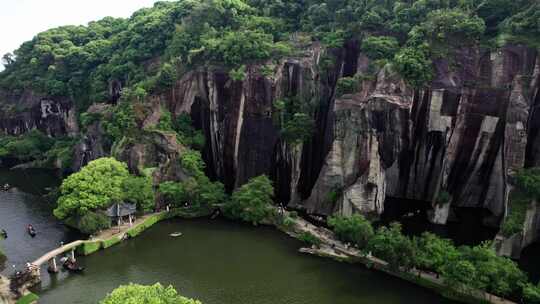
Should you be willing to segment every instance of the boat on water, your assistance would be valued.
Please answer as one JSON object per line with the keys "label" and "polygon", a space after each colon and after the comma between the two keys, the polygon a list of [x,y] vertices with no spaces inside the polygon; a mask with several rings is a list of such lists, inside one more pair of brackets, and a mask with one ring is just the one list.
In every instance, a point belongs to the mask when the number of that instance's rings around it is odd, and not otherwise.
{"label": "boat on water", "polygon": [[29,224],[27,227],[27,232],[32,238],[36,236],[37,233],[33,226]]}
{"label": "boat on water", "polygon": [[62,265],[64,269],[70,272],[76,273],[80,273],[84,271],[84,267],[83,267],[79,265],[74,261],[68,258],[65,258],[65,260],[63,260],[63,264]]}
{"label": "boat on water", "polygon": [[182,233],[180,232],[173,232],[175,233],[171,233],[170,236],[173,237],[177,237],[182,236]]}

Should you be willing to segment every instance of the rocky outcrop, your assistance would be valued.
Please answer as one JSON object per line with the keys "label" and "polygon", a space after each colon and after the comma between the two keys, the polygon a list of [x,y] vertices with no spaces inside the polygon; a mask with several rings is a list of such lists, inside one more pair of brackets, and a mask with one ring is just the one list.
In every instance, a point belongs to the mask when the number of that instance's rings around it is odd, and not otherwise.
{"label": "rocky outcrop", "polygon": [[510,257],[515,259],[519,259],[523,249],[540,239],[540,208],[538,207],[537,202],[531,202],[526,212],[525,219],[523,226],[522,231],[513,235],[506,237],[500,233],[495,239],[494,246],[499,255]]}
{"label": "rocky outcrop", "polygon": [[[282,202],[299,201],[308,196],[316,177],[329,146],[326,139],[327,129],[332,127],[328,123],[329,107],[338,67],[322,76],[317,64],[325,53],[317,46],[307,51],[303,58],[285,60],[276,65],[267,64],[273,69],[270,74],[262,72],[263,66],[248,66],[245,79],[241,81],[231,80],[227,73],[219,69],[207,69],[188,73],[178,82],[172,92],[165,97],[176,115],[183,113],[189,113],[196,127],[203,131],[208,141],[203,154],[209,175],[223,181],[227,189],[231,190],[246,182],[249,178],[263,174],[272,176],[276,184],[278,199]],[[300,145],[296,144],[290,145],[281,140],[279,117],[273,101],[284,98],[296,98],[314,108],[314,116],[317,122],[316,133],[310,141]]]}
{"label": "rocky outcrop", "polygon": [[[75,172],[91,161],[107,155],[109,150],[107,146],[102,120],[97,120],[92,123],[83,130],[80,141],[75,145],[73,159],[72,170]],[[112,105],[104,104],[93,104],[86,112],[92,115],[107,115]]]}
{"label": "rocky outcrop", "polygon": [[[490,214],[483,219],[486,224],[498,225],[506,212],[510,176],[519,168],[540,164],[540,111],[540,61],[536,51],[523,46],[509,45],[493,52],[472,47],[461,47],[450,50],[448,55],[434,61],[434,76],[431,84],[421,89],[411,88],[390,66],[379,67],[362,54],[358,41],[349,41],[343,49],[325,50],[316,44],[305,48],[304,54],[279,61],[247,66],[243,80],[232,80],[225,68],[205,67],[184,74],[169,91],[149,98],[149,114],[139,128],[149,129],[159,121],[162,108],[167,107],[174,115],[189,114],[196,128],[202,131],[207,139],[203,152],[207,173],[213,179],[222,180],[229,192],[256,175],[267,174],[273,179],[276,191],[276,200],[320,215],[363,213],[377,216],[383,212],[386,198],[391,197],[426,201],[431,203],[430,221],[445,224],[452,207],[470,207],[487,209]],[[45,98],[27,94],[4,104],[2,112],[10,118],[0,123],[5,133],[16,134],[37,126],[51,135],[66,134],[75,131],[69,101]],[[177,163],[183,149],[169,133],[146,130],[136,141],[118,143],[111,149],[113,154],[128,162],[131,170],[140,172],[145,168],[157,168],[158,179],[181,179],[183,174]],[[315,122],[312,136],[301,143],[286,142],[281,135],[283,122],[276,100],[294,100],[306,107]],[[97,122],[87,127],[76,150],[75,170],[90,160],[109,153],[101,124]],[[358,81],[356,93],[336,96],[336,82],[341,77],[355,76]],[[118,99],[121,83],[111,82],[111,100]],[[27,110],[7,115],[9,105],[23,104]],[[108,105],[94,105],[89,111],[103,112]],[[451,198],[445,204],[438,201],[443,191]]]}
{"label": "rocky outcrop", "polygon": [[[388,66],[379,70],[360,52],[357,42],[350,42],[344,50],[328,52],[317,46],[308,49],[302,58],[284,60],[273,66],[272,73],[262,73],[262,66],[249,66],[244,81],[234,81],[220,68],[197,70],[184,75],[171,92],[161,97],[175,114],[189,113],[197,128],[203,131],[207,139],[204,155],[209,175],[224,182],[229,191],[256,175],[269,174],[275,182],[277,200],[313,213],[324,214],[361,212],[377,215],[383,212],[386,196],[432,202],[431,221],[445,224],[452,206],[484,208],[492,214],[484,219],[486,224],[497,225],[504,216],[506,210],[508,175],[527,163],[536,161],[534,151],[538,149],[534,107],[538,100],[538,64],[536,51],[522,46],[507,46],[495,52],[471,48],[455,49],[447,58],[435,60],[435,77],[430,87],[418,91],[410,87]],[[314,135],[302,144],[285,143],[280,136],[279,112],[274,105],[275,100],[292,97],[298,99],[314,108],[313,114],[316,124]],[[337,77],[360,74],[357,93],[334,98]],[[450,195],[449,204],[438,204],[438,195],[443,191]],[[333,58],[329,67],[325,66],[329,58]]]}
{"label": "rocky outcrop", "polygon": [[78,133],[77,116],[72,101],[67,98],[61,97],[49,97],[36,94],[31,91],[26,91],[21,94],[16,94],[0,91],[0,129],[3,133],[13,135],[19,135],[27,132],[33,129],[38,129],[50,136],[63,136],[68,135],[72,136]]}

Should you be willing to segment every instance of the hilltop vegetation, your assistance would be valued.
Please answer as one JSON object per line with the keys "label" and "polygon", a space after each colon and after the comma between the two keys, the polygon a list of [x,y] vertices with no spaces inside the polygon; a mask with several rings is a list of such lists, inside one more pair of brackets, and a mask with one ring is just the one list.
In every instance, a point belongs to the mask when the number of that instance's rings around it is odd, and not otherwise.
{"label": "hilltop vegetation", "polygon": [[28,89],[51,96],[70,96],[82,110],[93,102],[108,101],[109,80],[117,80],[141,95],[159,92],[169,87],[179,75],[197,66],[215,65],[234,70],[236,79],[241,79],[242,65],[295,54],[295,44],[291,40],[291,33],[300,33],[309,40],[320,41],[329,48],[340,47],[348,40],[363,41],[363,51],[373,59],[392,62],[411,84],[419,86],[429,81],[431,73],[431,59],[441,55],[446,46],[464,46],[480,43],[489,47],[505,42],[524,42],[538,47],[540,34],[540,4],[532,0],[427,0],[405,1],[357,0],[269,0],[183,0],[170,2],[158,2],[153,7],[139,10],[128,19],[107,17],[84,26],[65,26],[43,32],[24,44],[12,54],[6,54],[3,58],[7,69],[0,74],[0,88],[16,93]]}

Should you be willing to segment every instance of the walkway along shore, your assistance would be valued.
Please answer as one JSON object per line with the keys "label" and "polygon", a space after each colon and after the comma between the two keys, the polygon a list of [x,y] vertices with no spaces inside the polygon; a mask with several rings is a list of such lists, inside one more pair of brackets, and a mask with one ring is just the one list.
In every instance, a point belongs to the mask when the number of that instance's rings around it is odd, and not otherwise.
{"label": "walkway along shore", "polygon": [[360,263],[371,269],[378,270],[435,291],[445,297],[457,301],[467,303],[517,304],[514,302],[480,290],[472,290],[468,293],[453,289],[444,283],[443,279],[431,273],[418,270],[403,271],[394,271],[389,268],[387,262],[372,256],[365,254],[356,248],[347,246],[342,242],[337,239],[333,232],[325,228],[316,226],[300,217],[291,218],[289,212],[284,211],[283,218],[287,217],[293,221],[292,224],[285,226],[281,224],[273,223],[276,227],[291,236],[298,239],[301,234],[306,233],[310,233],[322,242],[319,246],[308,248],[300,248],[300,252],[306,253],[323,257],[328,257],[340,261],[352,263]]}
{"label": "walkway along shore", "polygon": [[[301,252],[351,263],[360,263],[371,269],[378,270],[435,291],[443,296],[460,302],[469,303],[516,304],[515,302],[478,290],[473,290],[467,293],[456,290],[446,285],[443,280],[430,273],[416,270],[406,271],[393,271],[388,267],[388,263],[378,258],[366,255],[356,248],[347,246],[336,238],[333,232],[325,228],[316,226],[300,217],[291,217],[289,212],[283,210],[283,214],[279,221],[285,218],[291,219],[292,223],[286,226],[277,222],[268,222],[264,224],[274,226],[294,238],[299,239],[301,234],[310,233],[322,242],[318,247],[306,248],[300,248]],[[89,255],[99,250],[108,248],[125,240],[136,236],[160,221],[175,217],[188,218],[194,218],[210,216],[211,210],[194,210],[179,208],[142,216],[134,221],[131,225],[127,224],[105,230],[88,240],[78,240],[52,250],[34,261],[31,266],[35,278],[19,288],[20,294],[28,294],[27,288],[40,283],[40,266],[60,255],[69,252],[74,255],[74,250],[80,255]]]}

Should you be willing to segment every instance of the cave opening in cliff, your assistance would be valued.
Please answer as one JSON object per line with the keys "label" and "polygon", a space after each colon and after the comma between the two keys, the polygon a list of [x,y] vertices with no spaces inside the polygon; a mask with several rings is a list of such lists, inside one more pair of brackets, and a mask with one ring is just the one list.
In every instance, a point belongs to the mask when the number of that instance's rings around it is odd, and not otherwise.
{"label": "cave opening in cliff", "polygon": [[427,201],[391,197],[387,197],[384,204],[384,211],[380,218],[380,224],[388,224],[392,222],[397,222],[401,223],[404,234],[412,236],[419,235],[426,231],[434,233],[442,237],[452,239],[456,245],[477,245],[486,240],[493,240],[498,231],[498,229],[484,225],[485,219],[493,216],[489,211],[483,208],[457,207],[452,207],[449,219],[446,225],[433,224],[428,219],[428,215],[432,208],[431,203]]}
{"label": "cave opening in cliff", "polygon": [[529,277],[530,281],[536,284],[540,281],[540,259],[538,258],[540,255],[540,240],[525,247],[521,252],[519,260],[519,266],[522,270],[526,271]]}

